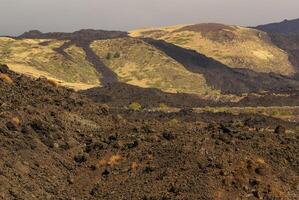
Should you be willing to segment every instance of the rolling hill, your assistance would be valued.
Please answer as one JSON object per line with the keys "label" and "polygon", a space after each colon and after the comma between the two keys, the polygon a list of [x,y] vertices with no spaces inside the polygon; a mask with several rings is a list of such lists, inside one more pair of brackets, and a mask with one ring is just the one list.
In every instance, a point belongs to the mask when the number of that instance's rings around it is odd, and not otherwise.
{"label": "rolling hill", "polygon": [[199,94],[203,95],[208,93],[212,95],[212,89],[207,84],[203,74],[190,72],[180,63],[166,54],[162,51],[147,43],[141,40],[133,38],[119,38],[121,39],[102,40],[94,41],[91,46],[94,51],[99,57],[105,65],[112,69],[117,75],[120,81],[128,84],[146,88],[157,88],[163,91],[172,93],[185,92],[183,93]]}
{"label": "rolling hill", "polygon": [[203,54],[216,60],[232,68],[241,68],[250,69],[256,72],[271,72],[283,75],[293,76],[296,71],[288,59],[288,54],[273,44],[266,33],[253,29],[236,26],[231,26],[219,24],[205,24],[185,25],[166,27],[134,30],[129,33],[133,37],[151,38],[154,39],[163,40],[169,43],[174,44],[183,48],[195,50],[197,53]]}
{"label": "rolling hill", "polygon": [[299,80],[299,72],[298,74],[299,68],[299,19],[295,19],[293,20],[285,20],[281,22],[262,25],[255,27],[257,29],[267,32],[270,37],[272,42],[285,51],[288,52],[290,61],[296,68],[297,73],[296,75],[296,79]]}
{"label": "rolling hill", "polygon": [[[42,76],[57,81],[59,84],[79,90],[91,89],[86,94],[97,96],[94,91],[101,91],[96,89],[103,86],[109,88],[113,85],[117,88],[127,87],[128,92],[133,86],[141,90],[134,89],[142,94],[145,89],[158,89],[167,96],[171,94],[187,94],[196,95],[205,99],[212,99],[218,101],[237,101],[244,94],[268,91],[275,92],[294,90],[298,90],[299,86],[296,74],[298,68],[296,64],[299,55],[295,54],[289,45],[279,43],[274,41],[272,35],[255,29],[217,24],[200,24],[196,25],[182,25],[167,27],[137,30],[129,33],[117,31],[94,30],[90,29],[77,31],[72,33],[42,33],[38,31],[29,31],[17,37],[0,37],[0,63],[8,65],[11,70],[36,77]],[[287,42],[286,38],[278,41]],[[297,42],[292,45],[296,47]]]}
{"label": "rolling hill", "polygon": [[22,73],[36,77],[43,76],[55,80],[63,85],[78,89],[86,89],[98,86],[100,85],[99,78],[100,75],[85,58],[85,52],[80,48],[74,45],[67,48],[64,55],[58,53],[56,49],[63,45],[65,41],[48,39],[22,39],[0,38],[0,63],[4,63],[8,65],[10,69],[20,73]]}
{"label": "rolling hill", "polygon": [[[212,89],[206,84],[205,79],[202,74],[196,74],[188,71],[182,65],[153,46],[139,39],[132,38],[119,35],[113,36],[114,32],[108,32],[99,31],[97,36],[93,36],[90,32],[94,33],[98,31],[83,30],[79,31],[80,35],[76,32],[70,35],[62,33],[51,33],[45,34],[34,31],[29,32],[22,35],[16,39],[10,38],[0,38],[1,46],[0,51],[3,55],[0,62],[7,64],[11,69],[17,72],[31,74],[36,77],[42,75],[49,78],[57,80],[65,85],[69,86],[73,83],[74,88],[80,90],[104,85],[115,82],[120,82],[145,88],[157,88],[163,91],[172,93],[183,92],[201,95],[205,94],[220,93],[220,92]],[[76,87],[76,83],[91,84],[84,88],[80,87]],[[40,66],[45,67],[42,70]]]}
{"label": "rolling hill", "polygon": [[299,18],[297,19],[289,20],[285,20],[281,22],[276,23],[272,23],[263,25],[260,25],[254,28],[267,32],[275,33],[286,34],[299,34]]}

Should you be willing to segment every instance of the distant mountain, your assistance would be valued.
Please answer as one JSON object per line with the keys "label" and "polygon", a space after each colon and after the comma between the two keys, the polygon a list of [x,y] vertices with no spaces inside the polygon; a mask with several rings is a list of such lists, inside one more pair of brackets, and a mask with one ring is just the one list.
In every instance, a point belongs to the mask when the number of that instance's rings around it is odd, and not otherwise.
{"label": "distant mountain", "polygon": [[255,29],[219,24],[196,24],[138,30],[129,32],[96,30],[87,29],[69,33],[43,33],[39,31],[29,31],[18,37],[0,37],[0,63],[7,64],[12,71],[36,77],[46,77],[54,80],[60,84],[78,90],[89,90],[95,97],[99,87],[111,88],[115,86],[114,92],[126,88],[130,91],[132,87],[136,93],[141,92],[139,97],[143,96],[144,88],[160,90],[159,96],[171,97],[167,94],[187,94],[196,95],[202,98],[220,101],[237,100],[241,94],[267,91],[274,92],[289,90],[295,90],[299,88],[299,81],[295,79],[298,69],[295,61],[299,56],[290,51],[283,51],[284,43],[274,42],[272,35]]}
{"label": "distant mountain", "polygon": [[127,32],[117,31],[96,30],[92,29],[84,29],[70,33],[57,32],[43,33],[37,30],[33,30],[26,32],[19,36],[17,38],[44,39],[54,39],[65,40],[69,40],[76,41],[74,40],[87,41],[91,41],[95,40],[108,39],[121,37],[125,37],[127,36]]}
{"label": "distant mountain", "polygon": [[271,39],[272,42],[281,49],[288,53],[289,57],[289,59],[292,64],[296,69],[297,73],[295,76],[296,79],[299,80],[299,27],[299,17],[298,19],[290,20],[285,20],[279,23],[274,23],[263,25],[261,25],[254,28],[258,29],[267,32],[267,33]]}
{"label": "distant mountain", "polygon": [[299,34],[299,17],[298,19],[290,20],[285,20],[281,22],[277,23],[273,23],[262,25],[260,25],[254,28],[270,33],[274,33],[291,34]]}
{"label": "distant mountain", "polygon": [[258,72],[273,73],[292,76],[297,72],[288,60],[288,54],[282,51],[276,45],[272,43],[269,37],[266,33],[253,29],[236,26],[222,25],[224,24],[207,23],[209,24],[180,25],[176,26],[134,30],[130,32],[131,37],[150,38],[158,40],[163,40],[169,43],[179,46],[183,48],[195,50],[197,52],[218,61],[231,68],[238,68],[249,69]]}

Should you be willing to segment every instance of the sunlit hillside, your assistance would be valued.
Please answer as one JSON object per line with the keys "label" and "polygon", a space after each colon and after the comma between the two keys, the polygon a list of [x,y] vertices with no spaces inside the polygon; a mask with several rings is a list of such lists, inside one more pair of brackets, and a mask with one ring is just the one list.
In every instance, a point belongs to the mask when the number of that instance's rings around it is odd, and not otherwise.
{"label": "sunlit hillside", "polygon": [[272,72],[284,75],[292,75],[295,73],[295,69],[288,60],[288,54],[273,44],[266,33],[253,29],[236,26],[230,26],[219,24],[199,24],[197,25],[183,25],[167,27],[135,30],[131,31],[130,35],[134,37],[142,37],[165,40],[167,42],[177,45],[181,47],[195,50],[200,53],[219,61],[228,66],[234,68],[245,68],[253,70],[257,72]]}
{"label": "sunlit hillside", "polygon": [[65,41],[37,39],[18,39],[4,38],[0,38],[0,63],[7,64],[11,70],[37,77],[43,76],[55,80],[61,84],[76,89],[85,89],[101,85],[100,84],[99,79],[100,75],[94,68],[85,58],[85,52],[80,48],[73,45],[65,50],[65,55],[58,53],[55,49],[59,48]]}
{"label": "sunlit hillside", "polygon": [[157,88],[167,92],[175,93],[179,92],[199,94],[206,94],[218,91],[212,91],[210,87],[207,86],[204,76],[201,74],[193,73],[189,71],[183,66],[175,60],[169,57],[164,53],[152,46],[138,39],[130,38],[120,38],[118,39],[102,40],[96,41],[91,44],[92,48],[104,63],[104,64],[112,69],[118,76],[120,81],[130,84],[146,88]]}

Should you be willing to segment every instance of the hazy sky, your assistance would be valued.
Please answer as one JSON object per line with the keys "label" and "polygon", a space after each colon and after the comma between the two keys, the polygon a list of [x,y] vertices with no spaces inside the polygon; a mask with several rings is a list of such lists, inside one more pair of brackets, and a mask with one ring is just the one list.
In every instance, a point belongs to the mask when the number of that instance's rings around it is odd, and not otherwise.
{"label": "hazy sky", "polygon": [[249,26],[287,19],[298,18],[299,0],[0,0],[0,35],[16,35],[28,30],[35,29],[43,31],[72,31],[84,28],[124,30],[128,30],[143,27],[190,23],[216,22]]}

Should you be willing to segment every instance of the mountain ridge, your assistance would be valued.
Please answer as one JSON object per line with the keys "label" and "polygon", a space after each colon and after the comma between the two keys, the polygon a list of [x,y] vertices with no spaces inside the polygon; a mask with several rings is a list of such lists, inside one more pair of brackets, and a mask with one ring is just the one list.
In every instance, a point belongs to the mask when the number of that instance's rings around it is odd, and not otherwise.
{"label": "mountain ridge", "polygon": [[288,20],[287,19],[280,22],[272,23],[261,25],[254,27],[252,27],[266,32],[276,33],[287,34],[298,34],[299,32],[299,18],[296,19]]}
{"label": "mountain ridge", "polygon": [[[291,89],[297,90],[299,83],[297,79],[295,62],[298,57],[294,52],[285,48],[279,42],[275,42],[270,34],[253,29],[214,23],[191,25],[180,25],[167,27],[146,29],[128,32],[85,29],[69,33],[55,32],[45,33],[35,30],[27,32],[17,37],[11,37],[11,40],[21,43],[18,52],[14,46],[7,46],[4,38],[0,38],[0,53],[3,57],[0,62],[12,61],[12,67],[14,61],[12,55],[25,55],[25,50],[33,53],[27,54],[28,63],[24,64],[24,69],[36,62],[37,57],[43,61],[37,63],[32,67],[39,66],[38,69],[45,70],[39,67],[58,59],[58,65],[53,62],[53,70],[61,70],[60,62],[64,65],[63,69],[66,73],[71,69],[75,70],[72,79],[77,84],[76,77],[85,75],[84,69],[88,67],[97,71],[89,74],[86,78],[91,77],[95,84],[84,89],[95,88],[115,83],[122,83],[143,88],[156,88],[164,92],[197,94],[205,98],[226,99],[226,95],[241,95],[245,93],[257,93],[265,91],[278,92]],[[51,54],[40,58],[41,52],[34,53],[37,49],[44,51],[52,45]],[[35,45],[30,45],[25,48],[21,45],[23,41],[31,42]],[[78,55],[80,51],[81,60],[75,60],[71,55]],[[79,63],[78,67],[74,68],[75,62]],[[249,47],[242,50],[246,43]],[[59,42],[54,48],[52,44]],[[19,59],[16,64],[23,61]]]}

